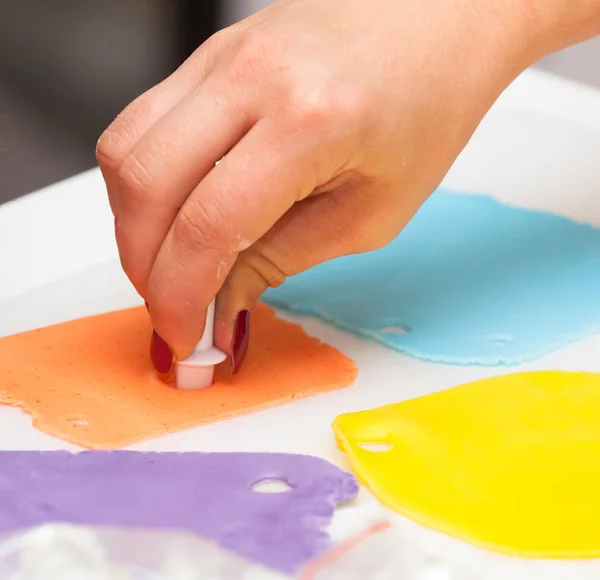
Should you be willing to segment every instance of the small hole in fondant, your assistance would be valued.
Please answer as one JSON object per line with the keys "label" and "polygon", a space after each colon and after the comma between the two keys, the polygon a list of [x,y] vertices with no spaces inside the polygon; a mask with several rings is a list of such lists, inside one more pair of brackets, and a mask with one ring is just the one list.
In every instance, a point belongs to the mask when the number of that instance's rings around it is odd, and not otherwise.
{"label": "small hole in fondant", "polygon": [[505,345],[509,343],[513,340],[513,336],[508,334],[494,334],[487,337],[489,342],[496,345]]}
{"label": "small hole in fondant", "polygon": [[359,447],[367,451],[378,453],[386,452],[392,449],[392,445],[388,443],[384,442],[364,442],[358,444]]}
{"label": "small hole in fondant", "polygon": [[275,479],[267,479],[256,482],[252,487],[252,491],[259,493],[270,494],[286,493],[292,489],[292,487],[284,481]]}
{"label": "small hole in fondant", "polygon": [[80,425],[83,426],[88,425],[88,420],[84,418],[80,417],[76,417],[74,418],[70,418],[69,420],[72,424],[76,425]]}
{"label": "small hole in fondant", "polygon": [[399,324],[397,325],[392,325],[381,328],[381,332],[385,334],[389,334],[404,335],[413,331],[408,325]]}

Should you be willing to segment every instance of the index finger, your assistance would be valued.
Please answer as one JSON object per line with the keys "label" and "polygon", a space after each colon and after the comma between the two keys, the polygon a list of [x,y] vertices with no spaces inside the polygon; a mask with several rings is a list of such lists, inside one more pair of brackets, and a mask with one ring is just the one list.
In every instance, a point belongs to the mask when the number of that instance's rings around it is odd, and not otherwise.
{"label": "index finger", "polygon": [[213,63],[221,47],[228,35],[227,31],[220,31],[202,45],[172,73],[168,77],[133,100],[113,121],[99,138],[96,148],[97,161],[106,184],[109,200],[113,214],[117,211],[119,192],[118,173],[121,165],[138,141],[162,118],[194,92],[211,71]]}
{"label": "index finger", "polygon": [[321,172],[327,173],[327,168],[318,168],[314,162],[315,152],[320,146],[318,139],[307,132],[301,134],[296,130],[287,130],[272,119],[262,119],[205,178],[197,187],[181,208],[155,260],[149,278],[147,295],[154,327],[173,349],[176,358],[183,358],[188,354],[202,335],[206,309],[221,287],[238,254],[264,235],[295,202],[307,196],[318,186]]}

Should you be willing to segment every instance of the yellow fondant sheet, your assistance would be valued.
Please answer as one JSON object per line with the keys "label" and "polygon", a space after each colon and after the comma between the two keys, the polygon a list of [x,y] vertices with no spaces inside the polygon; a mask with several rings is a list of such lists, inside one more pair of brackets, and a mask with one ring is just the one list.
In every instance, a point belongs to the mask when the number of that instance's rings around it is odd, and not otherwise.
{"label": "yellow fondant sheet", "polygon": [[[338,444],[348,456],[357,474],[386,505],[424,525],[485,548],[520,557],[577,558],[600,556],[600,375],[591,373],[536,372],[502,376],[472,383],[412,400],[371,410],[342,415],[333,424]],[[392,447],[386,450],[367,450],[375,443]]]}

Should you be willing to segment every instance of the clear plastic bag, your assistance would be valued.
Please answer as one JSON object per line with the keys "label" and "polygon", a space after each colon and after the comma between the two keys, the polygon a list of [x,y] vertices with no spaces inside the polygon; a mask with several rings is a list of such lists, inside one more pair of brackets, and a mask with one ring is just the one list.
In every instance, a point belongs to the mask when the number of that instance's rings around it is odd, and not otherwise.
{"label": "clear plastic bag", "polygon": [[563,580],[570,577],[579,580],[597,580],[600,576],[600,561],[528,561],[486,552],[443,536],[436,539],[428,530],[420,536],[413,525],[405,526],[398,521],[391,524],[383,519],[356,528],[330,551],[307,566],[298,575],[287,576],[248,561],[197,536],[175,532],[59,525],[48,525],[0,538],[0,580],[292,580],[433,580],[528,580],[540,578],[547,580]]}
{"label": "clear plastic bag", "polygon": [[128,529],[94,528],[79,526],[54,524],[43,526],[17,534],[0,538],[0,580],[259,580],[285,580],[285,576],[245,560],[217,546],[194,535],[175,532]]}

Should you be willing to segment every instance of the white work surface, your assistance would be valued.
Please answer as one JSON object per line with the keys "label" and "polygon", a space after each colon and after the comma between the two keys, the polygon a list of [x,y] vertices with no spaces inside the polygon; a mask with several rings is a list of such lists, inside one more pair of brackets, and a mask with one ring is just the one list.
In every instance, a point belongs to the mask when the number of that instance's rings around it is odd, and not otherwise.
{"label": "white work surface", "polygon": [[[600,226],[600,92],[534,71],[527,71],[502,95],[446,178],[444,185],[463,191],[488,193],[513,204],[549,210]],[[0,207],[0,336],[87,315],[142,304],[119,268],[104,185],[98,170],[93,170]],[[356,361],[360,372],[354,386],[247,416],[165,436],[132,447],[139,450],[182,451],[262,451],[302,453],[320,456],[348,468],[342,454],[336,450],[330,423],[337,415],[400,401],[481,378],[515,371],[549,369],[600,371],[600,336],[585,340],[531,363],[512,368],[458,367],[417,361],[309,318],[300,318],[306,330],[340,349]],[[584,561],[579,563],[522,561],[486,553],[401,520],[402,528],[445,560],[463,564],[472,571],[468,578],[565,578],[600,578],[600,561]],[[33,428],[28,416],[16,409],[0,407],[0,449],[77,449]],[[370,509],[372,502],[364,491],[354,514]]]}

